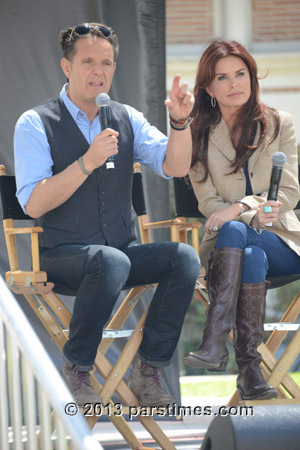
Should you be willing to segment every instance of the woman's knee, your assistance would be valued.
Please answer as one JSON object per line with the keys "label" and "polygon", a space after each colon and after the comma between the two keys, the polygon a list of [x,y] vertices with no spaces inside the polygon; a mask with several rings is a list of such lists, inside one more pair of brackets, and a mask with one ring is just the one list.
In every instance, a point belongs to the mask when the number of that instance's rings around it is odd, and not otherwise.
{"label": "woman's knee", "polygon": [[246,227],[247,227],[244,223],[237,221],[230,221],[224,223],[221,227],[219,231],[215,246],[216,248],[225,247],[244,248],[246,241]]}
{"label": "woman's knee", "polygon": [[265,251],[261,248],[257,246],[250,246],[244,249],[243,264],[242,283],[259,283],[265,281],[268,268],[268,262],[267,257]]}

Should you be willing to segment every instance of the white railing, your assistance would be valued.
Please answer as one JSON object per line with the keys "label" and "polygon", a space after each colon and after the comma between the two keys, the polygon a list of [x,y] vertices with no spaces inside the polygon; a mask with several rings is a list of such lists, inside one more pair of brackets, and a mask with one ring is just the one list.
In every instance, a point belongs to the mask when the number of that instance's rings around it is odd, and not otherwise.
{"label": "white railing", "polygon": [[83,417],[79,414],[71,416],[65,413],[66,405],[74,404],[74,400],[57,370],[19,305],[0,276],[0,446],[1,450],[61,450],[65,450],[71,446],[72,450],[99,450],[104,449],[91,434],[90,430]]}

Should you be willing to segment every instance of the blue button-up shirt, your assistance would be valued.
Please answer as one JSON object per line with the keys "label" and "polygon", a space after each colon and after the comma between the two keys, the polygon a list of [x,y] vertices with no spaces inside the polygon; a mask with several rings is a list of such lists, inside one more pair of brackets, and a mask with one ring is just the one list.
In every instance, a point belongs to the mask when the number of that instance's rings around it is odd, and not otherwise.
{"label": "blue button-up shirt", "polygon": [[[15,168],[17,185],[17,197],[24,211],[27,203],[31,194],[38,182],[53,175],[52,169],[53,163],[50,148],[42,121],[37,112],[33,110],[28,110],[18,120],[15,128],[14,139]],[[166,147],[168,138],[155,127],[150,125],[148,121],[144,118],[143,114],[128,105],[124,105],[127,109],[132,126],[134,135],[134,146],[133,151],[134,161],[142,164],[150,168],[164,178],[170,178],[164,174],[162,166],[166,152]],[[68,83],[61,90],[60,95],[64,103],[86,140],[91,144],[95,136],[101,132],[100,119],[96,116],[92,123],[88,119],[85,113],[76,106],[70,99],[67,94]]]}

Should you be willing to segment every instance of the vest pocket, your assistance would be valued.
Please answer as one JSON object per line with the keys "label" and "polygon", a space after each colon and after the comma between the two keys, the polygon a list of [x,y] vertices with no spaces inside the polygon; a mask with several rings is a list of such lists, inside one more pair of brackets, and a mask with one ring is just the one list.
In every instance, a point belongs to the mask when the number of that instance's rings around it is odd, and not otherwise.
{"label": "vest pocket", "polygon": [[78,230],[79,220],[78,218],[71,219],[69,218],[58,217],[46,216],[44,221],[44,225],[50,228],[53,228],[61,230],[75,232]]}

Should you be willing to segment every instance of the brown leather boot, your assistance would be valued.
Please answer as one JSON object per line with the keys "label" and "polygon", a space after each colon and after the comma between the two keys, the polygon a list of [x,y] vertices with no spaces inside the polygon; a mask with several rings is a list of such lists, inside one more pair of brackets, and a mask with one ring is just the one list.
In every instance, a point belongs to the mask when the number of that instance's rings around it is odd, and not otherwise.
{"label": "brown leather boot", "polygon": [[208,292],[210,304],[206,312],[206,321],[204,329],[202,342],[196,351],[187,353],[184,358],[184,363],[189,366],[199,368],[206,368],[210,370],[221,371],[225,371],[228,360],[228,351],[226,347],[226,342],[230,331],[235,323],[236,311],[236,305],[240,286],[242,266],[243,250],[235,248],[224,247],[213,250],[210,255],[208,261]]}
{"label": "brown leather boot", "polygon": [[128,381],[128,386],[136,396],[142,406],[165,407],[172,405],[175,401],[171,395],[165,393],[162,387],[160,378],[159,367],[152,366],[144,362],[136,355]]}
{"label": "brown leather boot", "polygon": [[269,282],[265,282],[252,284],[241,284],[237,307],[235,335],[234,345],[239,374],[237,380],[237,389],[242,400],[267,399],[276,398],[278,395],[276,389],[267,384],[262,375],[260,368],[260,363],[262,359],[261,355],[256,348],[262,343],[264,334],[264,323],[266,303],[266,295]]}

